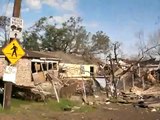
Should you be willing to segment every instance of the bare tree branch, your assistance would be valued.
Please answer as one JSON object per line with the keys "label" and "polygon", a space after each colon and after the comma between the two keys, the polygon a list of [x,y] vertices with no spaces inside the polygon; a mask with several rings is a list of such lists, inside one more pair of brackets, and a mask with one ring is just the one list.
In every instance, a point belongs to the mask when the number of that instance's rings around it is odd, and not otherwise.
{"label": "bare tree branch", "polygon": [[144,51],[142,52],[144,53],[136,62],[130,65],[130,67],[129,67],[125,70],[124,70],[120,73],[116,76],[122,75],[121,76],[128,72],[131,68],[132,67],[135,65],[136,65],[144,58],[144,54],[151,50],[157,47],[158,46],[160,46],[160,44],[158,44],[156,45],[151,47]]}

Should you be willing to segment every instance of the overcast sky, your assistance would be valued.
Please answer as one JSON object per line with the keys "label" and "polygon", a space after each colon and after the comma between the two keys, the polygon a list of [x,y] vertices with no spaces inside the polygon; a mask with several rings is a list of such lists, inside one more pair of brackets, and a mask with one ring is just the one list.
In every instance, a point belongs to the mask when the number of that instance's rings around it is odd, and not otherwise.
{"label": "overcast sky", "polygon": [[[61,23],[67,19],[71,16],[80,16],[83,20],[83,24],[86,28],[88,32],[94,33],[99,30],[103,31],[110,37],[112,41],[120,41],[123,45],[123,49],[124,53],[129,54],[133,53],[137,49],[136,46],[137,40],[136,34],[140,31],[144,33],[144,40],[148,40],[148,36],[160,28],[160,0],[22,0],[21,18],[24,19],[25,28],[30,26],[37,20],[41,17],[46,16],[54,16],[56,21]],[[0,10],[0,15],[4,15],[11,16],[13,4],[13,0],[0,0],[0,6],[3,6],[1,12]]]}

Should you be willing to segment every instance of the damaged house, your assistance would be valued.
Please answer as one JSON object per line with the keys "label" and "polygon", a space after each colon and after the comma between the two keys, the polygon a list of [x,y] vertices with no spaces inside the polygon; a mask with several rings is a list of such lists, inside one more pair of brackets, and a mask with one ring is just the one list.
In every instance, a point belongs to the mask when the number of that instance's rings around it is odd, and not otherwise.
{"label": "damaged house", "polygon": [[153,83],[159,82],[160,78],[160,65],[159,67],[160,63],[160,62],[154,58],[147,60],[145,60],[140,62],[140,70],[142,75],[144,71],[147,75],[146,79]]}
{"label": "damaged house", "polygon": [[[26,55],[22,57],[15,65],[17,69],[16,80],[15,84],[18,86],[22,86],[24,90],[24,87],[28,89],[27,87],[32,88],[34,88],[31,90],[35,93],[40,90],[41,91],[42,90],[46,95],[54,93],[55,89],[54,86],[56,87],[58,95],[60,91],[65,91],[65,95],[66,94],[70,93],[65,89],[70,89],[70,86],[66,88],[65,85],[69,86],[70,82],[75,83],[74,90],[72,88],[72,91],[77,90],[77,84],[80,88],[80,92],[81,91],[82,83],[83,80],[91,80],[92,76],[92,75],[96,76],[98,72],[99,68],[97,61],[89,62],[85,61],[82,56],[72,55],[73,54],[68,54],[61,52],[47,52],[31,51],[25,50]],[[0,65],[1,69],[0,74],[1,79],[2,79],[4,71],[8,63],[5,59],[5,57],[1,51],[0,52]],[[47,76],[49,74],[54,82],[54,83],[47,82],[49,81],[49,80]],[[68,80],[71,80],[68,85]],[[91,81],[87,81],[84,83],[86,83]],[[63,89],[62,87],[64,87],[64,90]]]}
{"label": "damaged house", "polygon": [[[88,62],[81,56],[70,54],[65,53],[61,51],[56,51],[58,52],[48,52],[47,51],[47,55],[51,55],[51,54],[55,56],[56,57],[61,59],[61,62],[59,64],[59,77],[63,79],[67,78],[72,79],[80,79],[81,81],[82,77],[85,79],[90,79],[92,74],[96,76],[98,72],[98,68],[99,68],[96,60],[94,60],[90,62]],[[46,53],[41,52],[43,53],[41,54],[46,54]]]}
{"label": "damaged house", "polygon": [[60,63],[59,64],[59,79],[61,80],[62,84],[60,91],[60,97],[68,97],[74,94],[75,93],[79,93],[79,94],[83,93],[84,90],[83,85],[87,86],[86,87],[86,93],[92,93],[92,89],[90,88],[93,81],[92,80],[92,76],[96,77],[99,74],[97,74],[99,71],[99,66],[97,60],[87,61],[81,56],[73,54],[68,54],[61,51],[56,51],[58,52],[41,52],[41,54],[49,55],[53,55],[56,57],[61,59]]}
{"label": "damaged house", "polygon": [[[30,51],[26,50],[25,53],[26,53],[24,57],[17,62],[15,66],[17,67],[16,81],[16,85],[23,86],[28,86],[32,87],[36,84],[42,83],[46,81],[46,77],[45,75],[46,73],[50,73],[56,77],[56,78],[58,77],[59,65],[60,59],[58,58],[47,55],[41,54],[40,52]],[[7,62],[5,59],[5,57],[2,52],[2,48],[0,51],[0,77],[2,80],[4,70],[8,63]]]}

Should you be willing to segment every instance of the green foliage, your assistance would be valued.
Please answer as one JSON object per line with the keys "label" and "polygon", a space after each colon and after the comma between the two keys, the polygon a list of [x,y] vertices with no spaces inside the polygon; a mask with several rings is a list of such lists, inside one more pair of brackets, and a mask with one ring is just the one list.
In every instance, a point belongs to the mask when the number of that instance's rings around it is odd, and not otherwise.
{"label": "green foliage", "polygon": [[12,107],[20,107],[22,105],[31,104],[33,102],[24,100],[18,99],[12,99],[11,103],[12,105]]}
{"label": "green foliage", "polygon": [[21,105],[25,105],[33,103],[29,101],[27,101],[16,99],[11,99],[11,109],[8,109],[4,110],[2,104],[0,107],[0,113],[3,113],[12,114],[16,113],[18,109],[19,109]]}
{"label": "green foliage", "polygon": [[35,32],[30,33],[30,35],[26,30],[23,35],[24,40],[23,43],[23,47],[28,50],[34,50],[39,51],[40,49],[40,47],[38,41],[39,38]]}
{"label": "green foliage", "polygon": [[59,103],[57,101],[53,100],[49,100],[47,104],[47,108],[48,106],[51,110],[58,111],[63,111],[64,109],[71,108],[77,104],[76,102],[65,99],[61,99]]}
{"label": "green foliage", "polygon": [[91,52],[98,54],[96,53],[102,53],[108,50],[109,48],[109,44],[110,40],[108,36],[102,31],[97,31],[99,32],[95,32],[97,33],[92,36],[92,41]]}
{"label": "green foliage", "polygon": [[89,36],[88,35],[87,31],[86,31],[84,26],[81,25],[82,20],[79,16],[78,18],[71,17],[70,19],[63,23],[63,29],[67,30],[66,31],[65,42],[66,40],[67,46],[67,52],[72,52],[77,53],[79,52],[86,47],[86,41],[87,41]]}
{"label": "green foliage", "polygon": [[93,106],[85,105],[80,105],[82,104],[76,101],[72,101],[67,99],[61,99],[59,103],[58,102],[54,100],[50,100],[47,104],[47,105],[49,108],[50,109],[56,111],[63,111],[67,109],[71,109],[75,106],[79,107],[80,108],[73,111],[78,112],[92,112],[96,109],[93,108]]}
{"label": "green foliage", "polygon": [[82,26],[82,20],[80,17],[74,18],[76,17],[71,17],[66,21],[60,25],[55,22],[54,17],[50,16],[52,17],[43,17],[39,20],[30,28],[26,31],[24,33],[23,39],[24,37],[23,45],[26,49],[30,50],[34,50],[53,51],[63,51],[67,53],[75,53],[88,56],[90,55],[104,53],[108,50],[109,46],[110,39],[109,38],[103,31],[99,31],[91,36],[91,33],[87,32],[84,26]]}
{"label": "green foliage", "polygon": [[59,104],[56,100],[51,99],[49,100],[45,103],[39,102],[27,101],[16,99],[12,99],[11,104],[11,109],[7,110],[3,110],[2,106],[0,106],[0,113],[8,114],[12,114],[23,113],[35,111],[45,112],[50,111],[50,112],[55,111],[64,111],[68,109],[68,110],[72,110],[72,108],[76,106],[79,109],[75,109],[74,112],[91,112],[95,110],[92,106],[86,105],[80,105],[82,104],[76,101],[72,101],[67,99],[60,99],[60,100]]}

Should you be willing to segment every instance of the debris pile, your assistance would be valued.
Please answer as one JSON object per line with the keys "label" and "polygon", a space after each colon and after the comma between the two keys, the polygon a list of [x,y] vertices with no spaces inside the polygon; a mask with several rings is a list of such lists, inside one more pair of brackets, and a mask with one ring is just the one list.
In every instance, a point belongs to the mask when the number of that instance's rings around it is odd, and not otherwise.
{"label": "debris pile", "polygon": [[143,67],[142,71],[139,67],[133,65],[129,66],[126,66],[124,70],[120,67],[116,67],[116,69],[115,70],[113,65],[111,70],[111,68],[107,70],[107,74],[105,74],[105,69],[101,69],[101,76],[91,75],[90,79],[88,80],[84,80],[82,75],[82,79],[70,78],[64,78],[62,79],[54,76],[54,72],[46,71],[39,74],[33,74],[33,80],[35,84],[35,87],[31,88],[26,88],[22,87],[22,88],[16,86],[14,90],[14,96],[25,99],[27,99],[39,101],[45,101],[49,98],[56,98],[58,103],[60,98],[65,98],[75,100],[79,100],[88,105],[110,104],[110,102],[118,103],[123,104],[131,104],[135,107],[149,108],[153,108],[155,109],[160,108],[160,87],[158,78],[156,76],[160,75],[155,72],[146,70]]}
{"label": "debris pile", "polygon": [[122,93],[118,96],[117,101],[118,103],[125,104],[131,104],[135,107],[147,108],[154,109],[152,108],[157,109],[159,109],[160,107],[160,86],[158,85],[154,85],[156,86],[153,86],[146,90],[141,89],[143,88],[133,87],[130,92],[120,92]]}

